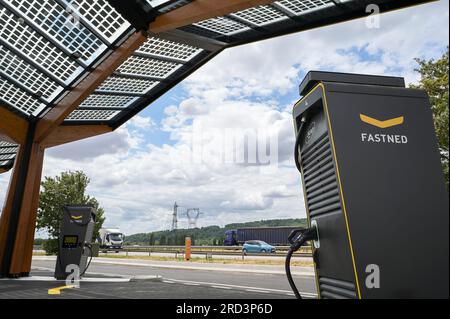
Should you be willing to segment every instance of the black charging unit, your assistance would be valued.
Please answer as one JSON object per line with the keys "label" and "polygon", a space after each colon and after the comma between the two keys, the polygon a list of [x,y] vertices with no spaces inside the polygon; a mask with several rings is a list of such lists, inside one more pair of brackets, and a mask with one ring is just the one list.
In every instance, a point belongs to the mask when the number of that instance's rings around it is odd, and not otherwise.
{"label": "black charging unit", "polygon": [[302,99],[295,105],[293,112],[297,140],[296,151],[296,162],[301,173],[308,220],[310,226],[316,230],[313,251],[319,298],[449,298],[449,203],[442,170],[437,140],[434,129],[429,98],[424,91],[406,88],[404,78],[321,72],[310,72],[300,86]]}
{"label": "black charging unit", "polygon": [[89,265],[88,261],[92,256],[92,249],[91,245],[92,241],[96,217],[95,209],[91,206],[81,206],[65,206],[60,228],[59,247],[54,277],[59,280],[66,280],[68,276],[72,274],[74,266],[78,268],[80,276],[84,274]]}

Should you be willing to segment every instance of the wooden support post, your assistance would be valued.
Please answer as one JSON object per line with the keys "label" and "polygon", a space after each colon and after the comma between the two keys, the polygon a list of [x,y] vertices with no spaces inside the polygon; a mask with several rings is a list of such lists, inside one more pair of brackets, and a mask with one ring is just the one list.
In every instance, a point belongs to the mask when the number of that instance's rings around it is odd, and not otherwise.
{"label": "wooden support post", "polygon": [[21,147],[16,157],[14,168],[9,184],[7,194],[0,218],[0,277],[6,276],[9,272],[10,261],[5,259],[5,254],[8,248],[7,245],[8,231],[12,214],[15,191],[17,187],[19,174],[19,168],[23,152]]}
{"label": "wooden support post", "polygon": [[10,269],[10,276],[27,276],[31,269],[31,263],[38,207],[39,203],[39,189],[42,173],[44,154],[44,148],[37,143],[33,143],[28,162],[28,170],[26,176],[24,191],[22,197],[22,201],[14,246],[13,251]]}
{"label": "wooden support post", "polygon": [[26,275],[30,272],[31,266],[31,255],[29,249],[32,251],[36,221],[37,210],[39,197],[39,187],[42,171],[44,153],[44,149],[41,145],[34,142],[35,127],[35,123],[29,123],[25,142],[21,145],[16,161],[7,198],[0,222],[0,276],[18,277]]}

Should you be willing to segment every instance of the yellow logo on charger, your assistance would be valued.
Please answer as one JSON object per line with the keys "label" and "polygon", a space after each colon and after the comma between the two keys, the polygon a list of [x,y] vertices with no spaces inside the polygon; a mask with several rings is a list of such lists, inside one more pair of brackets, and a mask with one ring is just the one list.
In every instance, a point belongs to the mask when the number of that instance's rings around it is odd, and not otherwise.
{"label": "yellow logo on charger", "polygon": [[383,121],[378,120],[368,116],[361,114],[360,113],[360,117],[363,122],[383,129],[400,125],[404,124],[404,120],[405,120],[403,116],[401,117],[396,118]]}

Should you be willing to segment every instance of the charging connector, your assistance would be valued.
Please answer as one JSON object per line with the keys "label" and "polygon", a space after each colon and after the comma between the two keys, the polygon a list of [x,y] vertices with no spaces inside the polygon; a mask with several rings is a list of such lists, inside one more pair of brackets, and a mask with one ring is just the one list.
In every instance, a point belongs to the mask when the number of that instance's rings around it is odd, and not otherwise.
{"label": "charging connector", "polygon": [[291,259],[294,253],[300,249],[306,242],[311,240],[316,241],[318,240],[318,234],[317,225],[313,225],[311,228],[305,229],[299,229],[292,231],[288,238],[291,245],[286,258],[285,267],[287,277],[292,290],[293,290],[294,294],[297,299],[302,299],[302,298],[296,286],[291,273]]}

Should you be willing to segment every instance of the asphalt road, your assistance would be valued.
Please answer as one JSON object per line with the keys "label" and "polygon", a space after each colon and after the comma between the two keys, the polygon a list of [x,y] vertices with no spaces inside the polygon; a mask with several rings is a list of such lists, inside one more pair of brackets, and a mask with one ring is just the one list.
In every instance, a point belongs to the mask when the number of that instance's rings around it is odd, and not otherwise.
{"label": "asphalt road", "polygon": [[[161,276],[165,282],[177,284],[210,286],[229,290],[233,289],[250,291],[255,290],[265,291],[267,293],[276,294],[293,295],[285,275],[279,274],[267,274],[248,272],[244,273],[240,272],[182,269],[170,269],[138,266],[134,265],[106,265],[93,262],[89,269],[88,273],[92,273],[111,274],[127,276]],[[315,281],[312,276],[307,276],[295,275],[294,279],[301,293],[305,293],[309,295],[316,293]],[[38,267],[50,269],[54,269],[55,261],[51,260],[33,260],[33,267]]]}

